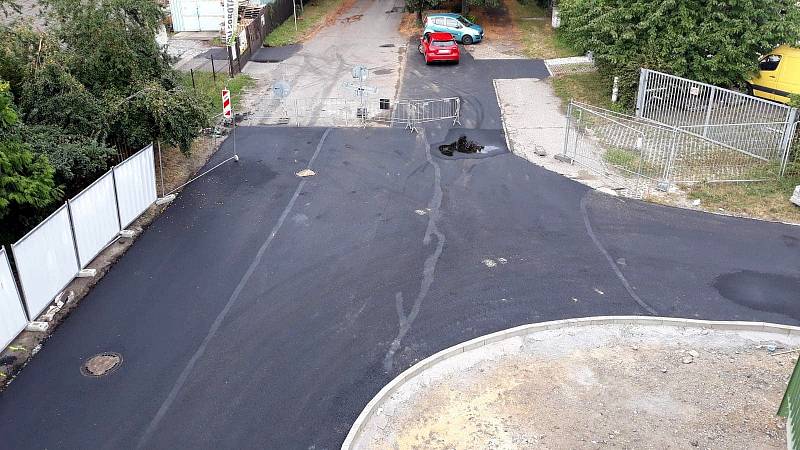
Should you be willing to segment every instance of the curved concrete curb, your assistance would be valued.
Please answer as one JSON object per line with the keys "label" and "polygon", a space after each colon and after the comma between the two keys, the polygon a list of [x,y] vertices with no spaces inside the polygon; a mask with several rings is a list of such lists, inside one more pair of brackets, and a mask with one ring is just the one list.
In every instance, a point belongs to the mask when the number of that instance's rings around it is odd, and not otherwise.
{"label": "curved concrete curb", "polygon": [[646,316],[598,316],[592,317],[560,320],[524,325],[493,333],[470,340],[443,350],[419,362],[403,372],[383,387],[373,399],[368,403],[351,428],[342,446],[343,450],[352,449],[356,439],[360,436],[366,423],[380,406],[404,383],[435,364],[464,352],[513,337],[524,335],[534,332],[580,326],[599,325],[627,325],[666,326],[696,328],[709,328],[722,331],[741,331],[773,333],[787,336],[800,334],[800,327],[760,322],[734,321],[716,321]]}

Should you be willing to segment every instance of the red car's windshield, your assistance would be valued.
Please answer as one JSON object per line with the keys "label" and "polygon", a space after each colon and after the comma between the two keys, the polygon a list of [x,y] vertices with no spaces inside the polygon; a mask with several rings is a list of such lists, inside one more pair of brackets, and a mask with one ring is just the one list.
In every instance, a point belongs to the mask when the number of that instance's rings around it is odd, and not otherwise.
{"label": "red car's windshield", "polygon": [[447,41],[434,41],[430,44],[435,47],[449,47],[454,46],[456,45],[454,41],[453,40],[449,40]]}

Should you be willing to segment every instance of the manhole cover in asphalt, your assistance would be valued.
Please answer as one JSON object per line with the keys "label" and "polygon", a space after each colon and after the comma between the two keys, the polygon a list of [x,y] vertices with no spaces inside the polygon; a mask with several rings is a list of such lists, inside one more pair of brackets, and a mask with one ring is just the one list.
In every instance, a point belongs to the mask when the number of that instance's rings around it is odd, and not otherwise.
{"label": "manhole cover in asphalt", "polygon": [[81,367],[81,371],[83,375],[93,377],[100,377],[108,374],[116,370],[122,364],[122,357],[120,354],[112,352],[105,352],[94,356],[87,360]]}

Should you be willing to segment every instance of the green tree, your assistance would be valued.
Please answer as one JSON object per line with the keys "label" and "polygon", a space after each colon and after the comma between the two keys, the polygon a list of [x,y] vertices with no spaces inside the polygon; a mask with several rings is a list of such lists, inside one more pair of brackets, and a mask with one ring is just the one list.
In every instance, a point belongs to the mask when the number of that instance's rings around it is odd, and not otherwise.
{"label": "green tree", "polygon": [[717,0],[561,0],[560,5],[563,36],[580,50],[593,52],[600,69],[621,76],[621,93],[624,101],[632,101],[640,67],[645,67],[708,83],[727,87],[741,85],[757,71],[757,55],[768,52],[778,45],[800,40],[800,10],[793,0],[745,0],[734,2]]}
{"label": "green tree", "polygon": [[20,141],[13,132],[18,123],[18,116],[14,110],[8,82],[0,81],[0,219],[6,218],[11,211],[32,207],[37,209],[46,207],[58,199],[61,194],[54,181],[54,170],[49,164],[46,157],[39,155],[34,155],[29,146]]}

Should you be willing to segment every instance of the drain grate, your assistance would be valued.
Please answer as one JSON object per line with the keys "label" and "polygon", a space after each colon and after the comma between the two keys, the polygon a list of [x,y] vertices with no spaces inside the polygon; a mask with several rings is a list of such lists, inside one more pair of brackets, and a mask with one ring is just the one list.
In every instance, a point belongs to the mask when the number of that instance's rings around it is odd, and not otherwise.
{"label": "drain grate", "polygon": [[89,358],[81,367],[81,373],[86,376],[93,377],[101,377],[113,372],[122,364],[123,358],[119,353],[111,352],[104,352]]}

